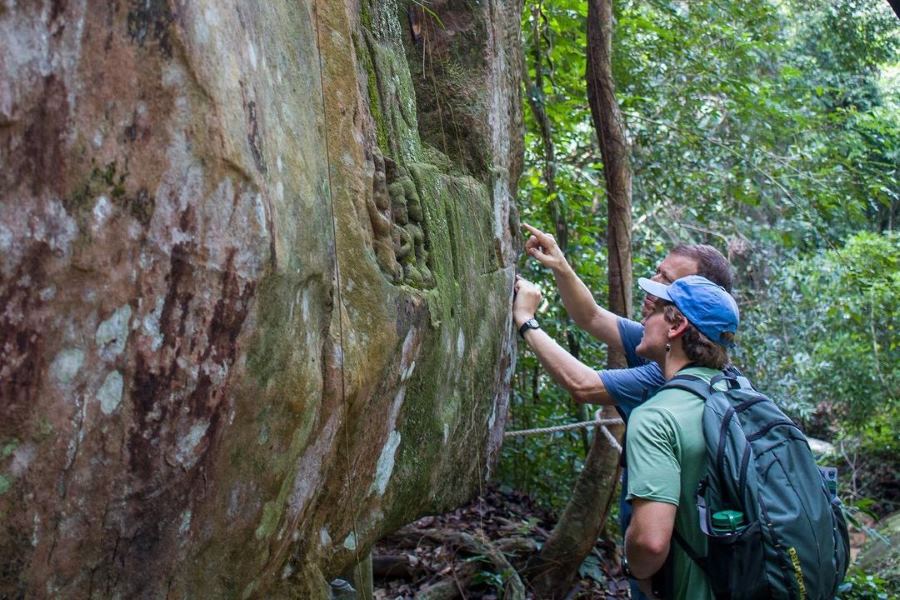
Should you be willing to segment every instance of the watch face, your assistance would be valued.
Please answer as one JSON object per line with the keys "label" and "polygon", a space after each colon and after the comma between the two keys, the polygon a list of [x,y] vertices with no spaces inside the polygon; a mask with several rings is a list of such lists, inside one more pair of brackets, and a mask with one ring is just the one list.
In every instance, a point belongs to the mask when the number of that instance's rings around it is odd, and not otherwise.
{"label": "watch face", "polygon": [[518,330],[520,336],[524,339],[524,333],[529,330],[533,330],[540,329],[540,326],[538,322],[535,318],[531,318],[522,323]]}

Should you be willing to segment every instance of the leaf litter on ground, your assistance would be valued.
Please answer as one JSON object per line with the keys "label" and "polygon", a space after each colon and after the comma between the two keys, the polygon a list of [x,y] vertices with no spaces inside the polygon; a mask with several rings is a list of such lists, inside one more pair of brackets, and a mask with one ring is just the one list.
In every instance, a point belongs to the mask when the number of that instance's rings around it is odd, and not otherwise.
{"label": "leaf litter on ground", "polygon": [[[503,563],[514,569],[524,584],[526,598],[534,598],[524,573],[529,560],[537,555],[553,529],[555,516],[523,494],[503,488],[489,487],[471,502],[448,513],[424,517],[407,525],[379,541],[373,549],[374,592],[376,600],[443,600],[453,598],[477,600],[498,600],[505,597],[510,575]],[[578,570],[578,579],[564,597],[568,599],[629,598],[628,584],[621,574],[615,540],[601,538]]]}

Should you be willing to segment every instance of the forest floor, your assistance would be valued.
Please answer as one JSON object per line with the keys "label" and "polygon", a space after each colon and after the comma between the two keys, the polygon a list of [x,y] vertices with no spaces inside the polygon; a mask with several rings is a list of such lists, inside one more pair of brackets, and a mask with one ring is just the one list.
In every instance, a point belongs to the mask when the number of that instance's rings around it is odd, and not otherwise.
{"label": "forest floor", "polygon": [[[555,524],[555,516],[523,494],[490,487],[471,502],[449,513],[419,519],[379,541],[373,550],[374,596],[376,600],[451,600],[498,600],[507,596],[503,591],[509,584],[507,571],[512,568],[520,575],[527,571],[528,561],[536,556]],[[616,598],[629,598],[628,584],[621,574],[619,551],[614,540],[600,538],[579,571],[579,577],[566,596],[566,600]],[[866,539],[865,533],[851,526],[851,553],[854,558]],[[535,597],[529,592],[527,579],[523,578],[526,599]],[[873,520],[863,515],[865,525],[871,525]]]}
{"label": "forest floor", "polygon": [[[375,580],[375,599],[380,600],[414,599],[425,600],[442,600],[454,598],[490,600],[504,597],[503,588],[509,584],[503,572],[511,568],[524,573],[529,559],[535,556],[547,538],[555,523],[554,516],[521,494],[490,488],[470,503],[443,515],[424,517],[381,540],[373,550],[373,569]],[[620,572],[618,553],[614,541],[600,539],[581,567],[578,578],[566,599],[629,598],[628,585]],[[524,583],[526,598],[532,598],[526,579]]]}

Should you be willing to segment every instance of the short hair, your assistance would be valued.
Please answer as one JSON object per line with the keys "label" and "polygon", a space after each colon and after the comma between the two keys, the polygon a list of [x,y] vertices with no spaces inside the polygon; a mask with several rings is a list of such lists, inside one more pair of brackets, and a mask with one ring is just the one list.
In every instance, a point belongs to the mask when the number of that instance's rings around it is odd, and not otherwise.
{"label": "short hair", "polygon": [[[668,323],[675,324],[683,320],[687,322],[687,328],[682,337],[682,347],[688,359],[696,365],[721,370],[729,363],[729,356],[726,348],[712,341],[692,325],[676,306],[670,303],[665,303],[664,318]],[[722,332],[722,340],[728,343],[733,341],[733,334],[728,332]]]}
{"label": "short hair", "polygon": [[730,263],[724,255],[711,245],[703,244],[680,244],[671,250],[670,254],[680,255],[694,260],[697,264],[698,274],[706,278],[720,286],[730,293],[734,284],[734,276]]}

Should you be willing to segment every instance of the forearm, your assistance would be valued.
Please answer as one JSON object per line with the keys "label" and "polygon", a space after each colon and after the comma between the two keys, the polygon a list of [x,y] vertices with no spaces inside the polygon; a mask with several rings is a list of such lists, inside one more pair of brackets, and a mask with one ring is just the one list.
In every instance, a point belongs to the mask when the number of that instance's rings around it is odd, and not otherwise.
{"label": "forearm", "polygon": [[583,329],[609,346],[611,350],[622,351],[622,345],[617,324],[617,315],[599,306],[595,301],[591,292],[567,263],[564,267],[554,270],[554,276],[564,307],[577,326]]}
{"label": "forearm", "polygon": [[575,401],[582,403],[605,404],[613,404],[612,398],[606,390],[597,372],[574,357],[557,343],[543,330],[530,330],[525,333],[525,340],[543,367],[554,381],[569,392]]}

